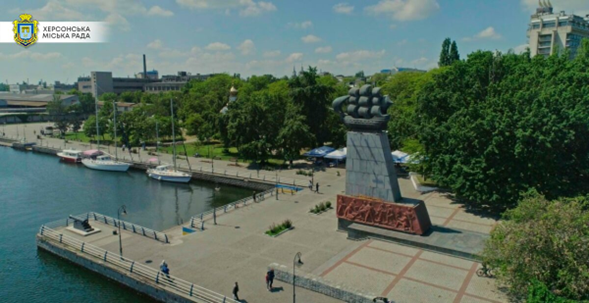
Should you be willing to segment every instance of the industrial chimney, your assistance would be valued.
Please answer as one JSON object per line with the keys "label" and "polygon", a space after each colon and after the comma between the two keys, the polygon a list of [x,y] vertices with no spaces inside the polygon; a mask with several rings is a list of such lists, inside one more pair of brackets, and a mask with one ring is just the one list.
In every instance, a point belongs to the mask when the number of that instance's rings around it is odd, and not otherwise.
{"label": "industrial chimney", "polygon": [[143,78],[146,79],[147,79],[147,75],[146,60],[146,56],[147,55],[143,54]]}

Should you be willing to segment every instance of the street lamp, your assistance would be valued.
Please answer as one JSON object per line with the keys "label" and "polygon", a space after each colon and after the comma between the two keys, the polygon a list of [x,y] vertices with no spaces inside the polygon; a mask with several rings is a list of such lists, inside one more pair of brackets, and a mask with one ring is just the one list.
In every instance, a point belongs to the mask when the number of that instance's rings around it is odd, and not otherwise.
{"label": "street lamp", "polygon": [[121,234],[121,223],[120,218],[121,212],[123,215],[127,215],[126,207],[127,206],[123,205],[118,209],[117,213],[119,236],[120,254],[121,260],[123,257],[122,239]]}
{"label": "street lamp", "polygon": [[276,200],[278,200],[278,196],[279,192],[278,187],[278,172],[276,169],[275,173],[276,171],[276,186],[275,184],[276,192]]}
{"label": "street lamp", "polygon": [[296,275],[295,273],[296,267],[296,265],[302,265],[303,263],[301,260],[301,252],[297,252],[293,260],[293,299],[293,303],[297,302],[296,301],[295,284]]}

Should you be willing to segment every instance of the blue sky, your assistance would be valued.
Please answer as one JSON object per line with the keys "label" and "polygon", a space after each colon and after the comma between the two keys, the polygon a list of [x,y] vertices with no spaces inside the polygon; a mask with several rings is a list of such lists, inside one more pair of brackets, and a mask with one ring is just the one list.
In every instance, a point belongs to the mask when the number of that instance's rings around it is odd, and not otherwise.
{"label": "blue sky", "polygon": [[[15,44],[0,44],[0,80],[12,83],[29,79],[32,83],[42,79],[50,83],[55,80],[74,82],[79,75],[87,75],[94,70],[111,70],[115,76],[130,77],[142,70],[141,55],[145,53],[148,59],[148,69],[157,69],[161,74],[174,74],[179,70],[203,74],[215,72],[239,73],[243,76],[258,74],[291,75],[293,66],[311,65],[336,74],[351,74],[362,69],[369,74],[395,66],[429,69],[436,66],[442,40],[448,36],[457,41],[462,56],[478,49],[506,51],[510,49],[522,50],[527,42],[526,31],[530,15],[537,5],[537,0],[269,0],[53,0],[46,1],[32,0],[24,1],[4,0],[0,21],[14,21],[21,13],[28,13],[40,21],[106,21],[110,26],[110,42],[101,44],[37,44],[25,49]],[[551,0],[556,11],[563,10],[581,15],[589,12],[589,0]]]}

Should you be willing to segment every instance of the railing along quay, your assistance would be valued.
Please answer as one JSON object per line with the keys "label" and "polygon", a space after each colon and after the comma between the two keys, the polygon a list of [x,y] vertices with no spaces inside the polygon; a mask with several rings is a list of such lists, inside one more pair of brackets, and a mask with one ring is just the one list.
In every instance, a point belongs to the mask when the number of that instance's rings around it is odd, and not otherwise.
{"label": "railing along quay", "polygon": [[215,292],[171,275],[166,275],[160,271],[144,265],[127,258],[124,258],[115,253],[111,253],[101,248],[56,231],[44,225],[39,230],[40,236],[56,241],[68,247],[77,252],[80,252],[96,259],[114,266],[129,273],[133,277],[146,279],[150,281],[179,293],[184,296],[201,300],[202,302],[219,303],[236,303],[239,302]]}
{"label": "railing along quay", "polygon": [[[121,229],[135,233],[164,243],[169,243],[169,236],[165,233],[161,232],[148,228],[135,224],[120,220],[94,212],[90,212],[78,215],[77,217],[89,219],[108,225],[111,225],[118,228],[120,223]],[[71,219],[68,218],[51,222],[43,225],[50,228],[56,228],[64,226],[66,227],[70,225]]]}
{"label": "railing along quay", "polygon": [[124,221],[93,212],[89,212],[87,218],[93,218],[95,221],[103,223],[108,225],[112,225],[118,228],[120,224],[121,228],[128,231],[142,235],[146,237],[151,238],[164,243],[169,243],[169,239],[167,234],[162,232],[157,231]]}
{"label": "railing along quay", "polygon": [[[212,209],[195,216],[192,216],[190,220],[190,226],[193,228],[197,228],[200,230],[204,230],[204,223],[207,218],[216,218],[217,214],[225,213],[232,209],[237,209],[239,205],[245,206],[249,200],[253,200],[253,196],[249,196],[244,198],[223,206]],[[256,198],[254,203],[258,203],[265,200],[267,196],[272,196],[275,194],[276,188],[272,188],[263,192],[256,194]]]}

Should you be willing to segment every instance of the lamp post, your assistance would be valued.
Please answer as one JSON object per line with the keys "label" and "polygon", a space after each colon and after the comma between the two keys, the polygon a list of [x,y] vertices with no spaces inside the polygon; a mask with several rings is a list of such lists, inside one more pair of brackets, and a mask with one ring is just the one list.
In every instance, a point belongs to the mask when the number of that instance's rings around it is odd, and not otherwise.
{"label": "lamp post", "polygon": [[276,169],[275,173],[276,171],[276,186],[275,184],[276,192],[276,200],[278,200],[278,196],[279,192],[278,187],[278,172]]}
{"label": "lamp post", "polygon": [[121,223],[120,218],[121,212],[124,216],[125,215],[127,214],[126,207],[127,206],[123,205],[118,209],[117,213],[118,225],[119,237],[120,253],[120,257],[122,260],[123,256],[122,240],[121,233]]}
{"label": "lamp post", "polygon": [[295,285],[296,273],[296,265],[302,265],[303,263],[301,260],[301,252],[297,252],[293,260],[293,303],[297,302],[296,301],[296,295],[295,291],[296,283]]}

